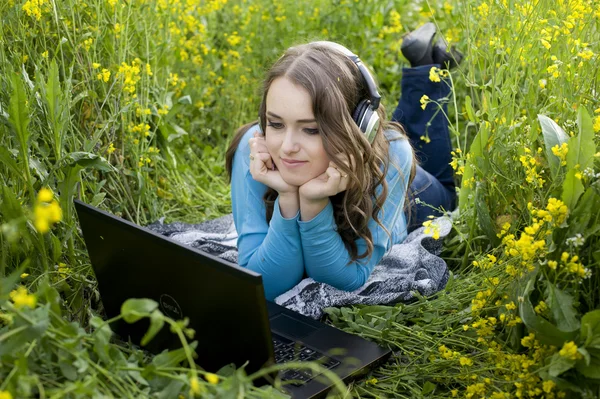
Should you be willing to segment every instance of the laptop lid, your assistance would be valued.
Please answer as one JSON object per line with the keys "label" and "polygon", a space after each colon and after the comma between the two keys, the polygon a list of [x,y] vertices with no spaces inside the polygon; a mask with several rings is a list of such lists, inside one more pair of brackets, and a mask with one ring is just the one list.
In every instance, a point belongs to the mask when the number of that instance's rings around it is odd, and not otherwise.
{"label": "laptop lid", "polygon": [[[108,319],[117,316],[124,301],[130,298],[149,298],[159,302],[162,313],[176,320],[190,317],[189,327],[195,330],[194,340],[198,341],[196,362],[206,370],[215,371],[226,364],[234,363],[239,367],[248,361],[247,372],[255,372],[274,357],[266,303],[261,275],[187,246],[79,201],[75,200],[75,205],[94,272]],[[110,327],[122,338],[138,345],[150,324],[146,319],[133,324],[128,324],[122,321]],[[147,346],[148,350],[155,352],[180,346],[178,337],[166,327]]]}

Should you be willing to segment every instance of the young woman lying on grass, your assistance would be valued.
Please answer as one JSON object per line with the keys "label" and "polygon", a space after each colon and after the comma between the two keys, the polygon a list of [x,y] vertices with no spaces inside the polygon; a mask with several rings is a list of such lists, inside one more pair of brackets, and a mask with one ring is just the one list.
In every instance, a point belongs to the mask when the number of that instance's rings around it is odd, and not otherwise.
{"label": "young woman lying on grass", "polygon": [[[428,23],[404,38],[402,51],[413,67],[404,69],[402,76],[402,96],[391,121],[387,121],[374,80],[357,56],[337,43],[320,41],[292,47],[271,67],[264,84],[258,123],[247,124],[238,130],[227,152],[226,163],[231,182],[233,216],[238,235],[239,264],[262,274],[267,299],[271,300],[296,285],[305,275],[343,290],[355,290],[365,283],[374,267],[392,245],[403,241],[411,230],[436,213],[435,208],[454,209],[456,196],[451,161],[451,146],[446,117],[433,106],[422,107],[424,95],[432,102],[449,95],[449,84],[430,80],[431,66],[454,66],[459,52],[446,52],[443,42],[432,44],[436,26]],[[405,206],[409,185],[411,194],[430,206],[412,203]],[[417,166],[412,146],[422,164]],[[427,144],[421,137],[427,134],[429,138]]]}

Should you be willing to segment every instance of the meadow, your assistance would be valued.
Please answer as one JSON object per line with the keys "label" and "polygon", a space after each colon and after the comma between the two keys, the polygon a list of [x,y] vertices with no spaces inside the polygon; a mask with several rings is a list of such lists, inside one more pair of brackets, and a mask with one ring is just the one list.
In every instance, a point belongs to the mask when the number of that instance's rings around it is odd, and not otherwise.
{"label": "meadow", "polygon": [[318,39],[338,41],[358,53],[377,76],[387,111],[392,112],[399,96],[402,67],[408,65],[399,52],[403,34],[431,20],[448,41],[464,52],[466,59],[451,75],[455,89],[447,100],[460,202],[442,255],[453,273],[445,291],[409,304],[328,309],[329,323],[394,349],[391,361],[347,386],[337,379],[332,395],[361,397],[568,398],[600,398],[600,63],[600,3],[596,0],[459,0],[342,0],[320,1],[258,0],[1,0],[0,9],[0,398],[102,398],[281,397],[275,389],[251,385],[257,377],[229,367],[213,375],[195,366],[193,334],[182,321],[168,319],[147,301],[127,301],[120,317],[132,321],[147,316],[155,329],[167,325],[183,342],[183,349],[148,358],[143,352],[111,341],[110,323],[101,320],[98,290],[72,204],[75,197],[144,226],[159,219],[197,223],[232,212],[224,167],[224,152],[236,128],[257,118],[261,81],[267,68],[289,45]]}

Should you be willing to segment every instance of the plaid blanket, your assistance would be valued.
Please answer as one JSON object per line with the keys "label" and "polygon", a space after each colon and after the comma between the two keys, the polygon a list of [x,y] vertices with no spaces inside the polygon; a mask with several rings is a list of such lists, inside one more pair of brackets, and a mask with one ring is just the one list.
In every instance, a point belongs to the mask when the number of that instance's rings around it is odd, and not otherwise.
{"label": "plaid blanket", "polygon": [[[446,262],[438,256],[442,249],[442,239],[450,233],[452,225],[450,217],[440,217],[433,221],[439,232],[439,239],[435,239],[421,227],[410,233],[404,242],[393,245],[374,269],[367,282],[357,290],[350,292],[340,290],[324,283],[320,283],[310,278],[304,279],[294,287],[276,298],[275,303],[315,319],[321,318],[325,308],[361,304],[369,305],[408,302],[414,299],[415,291],[427,297],[444,288],[448,280],[449,274]],[[236,264],[238,257],[236,245],[237,237],[232,214],[199,224],[190,224],[178,222],[166,224],[161,220],[146,227],[150,229],[186,245],[188,245]]]}

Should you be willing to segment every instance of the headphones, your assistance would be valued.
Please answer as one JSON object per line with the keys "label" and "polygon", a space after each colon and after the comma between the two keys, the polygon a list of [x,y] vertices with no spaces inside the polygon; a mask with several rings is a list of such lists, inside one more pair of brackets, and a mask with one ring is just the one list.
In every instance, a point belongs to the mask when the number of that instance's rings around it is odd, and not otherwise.
{"label": "headphones", "polygon": [[362,62],[358,56],[345,47],[337,43],[328,41],[318,41],[313,43],[329,47],[342,53],[355,63],[359,70],[367,86],[369,93],[369,99],[364,99],[360,101],[352,113],[352,118],[366,137],[370,144],[373,142],[380,123],[380,118],[377,112],[376,112],[380,104],[381,97],[377,90],[375,82],[372,76],[366,67]]}
{"label": "headphones", "polygon": [[[380,118],[377,112],[380,103],[381,97],[377,90],[375,82],[372,76],[366,67],[362,62],[358,56],[345,47],[337,43],[328,41],[316,41],[315,44],[330,48],[343,54],[356,64],[367,86],[369,93],[369,99],[365,99],[361,100],[351,114],[352,118],[359,128],[364,134],[369,143],[373,142],[380,123]],[[258,126],[262,134],[262,125],[259,116]]]}

